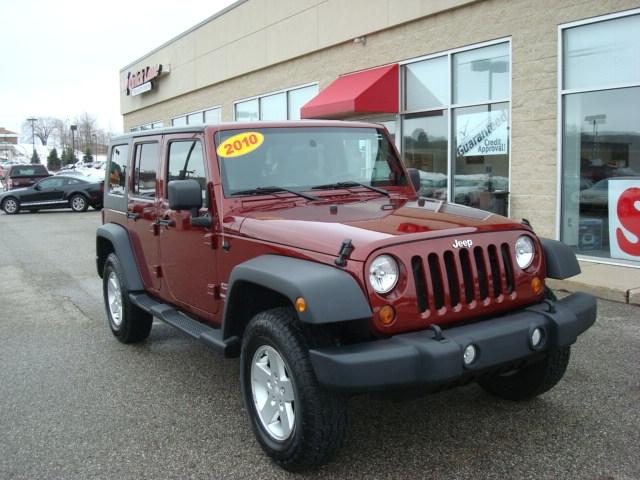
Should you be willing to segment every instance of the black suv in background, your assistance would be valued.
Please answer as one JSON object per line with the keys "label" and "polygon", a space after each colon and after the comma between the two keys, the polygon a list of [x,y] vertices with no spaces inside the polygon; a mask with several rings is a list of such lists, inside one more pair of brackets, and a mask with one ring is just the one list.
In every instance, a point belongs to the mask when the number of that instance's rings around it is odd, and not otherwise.
{"label": "black suv in background", "polygon": [[51,176],[46,167],[40,164],[27,164],[23,165],[14,165],[10,167],[2,178],[0,178],[3,182],[5,191],[19,188],[32,186],[39,180],[46,177]]}

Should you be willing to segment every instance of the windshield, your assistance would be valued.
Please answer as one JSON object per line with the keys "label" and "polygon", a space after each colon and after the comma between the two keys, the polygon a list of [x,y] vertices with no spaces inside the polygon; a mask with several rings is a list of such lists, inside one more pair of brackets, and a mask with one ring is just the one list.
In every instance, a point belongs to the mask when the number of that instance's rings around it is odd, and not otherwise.
{"label": "windshield", "polygon": [[307,127],[301,128],[262,128],[218,131],[215,138],[218,156],[220,160],[223,188],[226,196],[249,194],[250,190],[275,186],[295,190],[309,190],[314,187],[347,182],[382,187],[407,184],[396,157],[385,136],[375,128],[363,128]]}

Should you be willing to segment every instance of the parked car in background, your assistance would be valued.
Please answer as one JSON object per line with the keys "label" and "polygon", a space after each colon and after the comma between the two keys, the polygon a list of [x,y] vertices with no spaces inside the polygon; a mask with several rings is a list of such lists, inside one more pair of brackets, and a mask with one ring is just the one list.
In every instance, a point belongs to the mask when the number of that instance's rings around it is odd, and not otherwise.
{"label": "parked car in background", "polygon": [[34,185],[40,179],[51,176],[51,175],[45,166],[40,164],[24,164],[20,165],[12,165],[5,173],[1,179],[3,182],[5,191]]}
{"label": "parked car in background", "polygon": [[73,211],[80,212],[86,211],[89,206],[98,209],[102,209],[103,191],[104,181],[86,177],[55,175],[41,180],[29,187],[16,189],[0,194],[0,207],[7,214],[15,214],[22,210],[36,211],[43,209],[71,208]]}

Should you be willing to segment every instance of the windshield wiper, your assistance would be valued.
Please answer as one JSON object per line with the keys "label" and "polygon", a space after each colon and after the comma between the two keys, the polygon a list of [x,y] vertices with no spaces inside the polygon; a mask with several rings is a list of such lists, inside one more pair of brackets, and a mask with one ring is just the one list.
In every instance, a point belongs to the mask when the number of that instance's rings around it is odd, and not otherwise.
{"label": "windshield wiper", "polygon": [[354,181],[344,181],[330,184],[318,185],[311,188],[314,190],[326,189],[339,188],[346,188],[359,186],[381,194],[386,196],[391,197],[391,195],[388,191],[373,186],[358,182]]}
{"label": "windshield wiper", "polygon": [[319,201],[320,198],[312,195],[301,192],[296,190],[278,186],[266,186],[264,187],[257,187],[253,189],[242,190],[233,193],[232,196],[243,195],[256,195],[272,193],[285,192],[292,193],[299,196],[312,201]]}

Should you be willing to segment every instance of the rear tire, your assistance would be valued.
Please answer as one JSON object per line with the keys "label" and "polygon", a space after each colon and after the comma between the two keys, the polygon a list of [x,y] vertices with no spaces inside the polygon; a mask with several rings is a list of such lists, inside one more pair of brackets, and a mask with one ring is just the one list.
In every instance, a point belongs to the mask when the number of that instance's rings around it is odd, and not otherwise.
{"label": "rear tire", "polygon": [[248,412],[252,428],[263,450],[281,467],[290,471],[301,471],[315,467],[328,461],[342,446],[346,429],[346,406],[343,398],[325,389],[317,382],[308,353],[310,339],[305,335],[294,312],[289,308],[276,308],[258,314],[251,320],[244,333],[241,357],[241,381],[243,401]]}
{"label": "rear tire", "polygon": [[2,203],[2,208],[5,213],[9,215],[17,214],[20,209],[20,201],[13,197],[9,197],[4,199]]}
{"label": "rear tire", "polygon": [[81,194],[75,194],[69,199],[69,204],[71,208],[74,212],[85,212],[88,208],[88,202],[85,196]]}
{"label": "rear tire", "polygon": [[103,295],[110,328],[114,336],[120,341],[125,344],[143,341],[148,337],[152,326],[153,316],[131,303],[128,295],[129,291],[122,266],[117,256],[112,253],[107,258],[104,269],[103,278]]}
{"label": "rear tire", "polygon": [[565,373],[569,362],[570,354],[570,346],[550,351],[543,360],[527,366],[515,372],[479,380],[478,382],[483,389],[489,393],[500,398],[517,401],[531,399],[548,391],[560,381]]}

